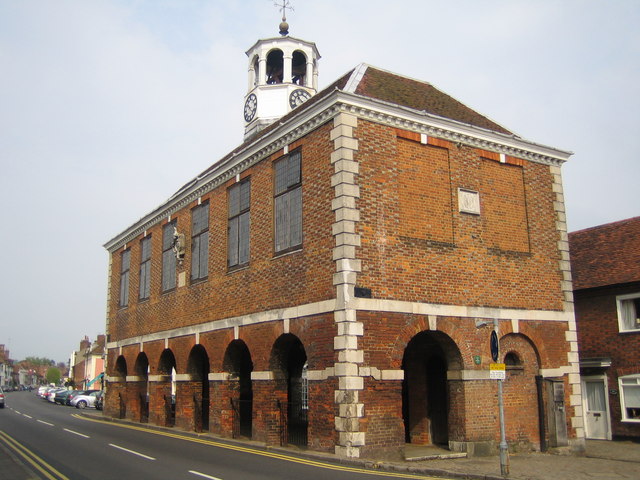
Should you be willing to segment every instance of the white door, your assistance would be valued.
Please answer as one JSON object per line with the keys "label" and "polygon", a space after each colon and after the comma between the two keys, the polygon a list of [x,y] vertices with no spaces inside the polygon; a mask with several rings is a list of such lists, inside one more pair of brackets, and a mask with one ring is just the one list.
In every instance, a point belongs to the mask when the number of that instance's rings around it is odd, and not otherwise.
{"label": "white door", "polygon": [[586,432],[586,437],[592,439],[609,439],[609,415],[607,407],[606,391],[604,379],[601,378],[597,379],[585,379],[584,384],[584,389]]}

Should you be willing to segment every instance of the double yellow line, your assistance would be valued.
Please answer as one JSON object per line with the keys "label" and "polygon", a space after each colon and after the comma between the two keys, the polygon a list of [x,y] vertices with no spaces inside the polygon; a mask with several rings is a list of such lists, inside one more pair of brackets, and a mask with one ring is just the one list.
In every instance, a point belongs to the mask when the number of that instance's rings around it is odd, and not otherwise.
{"label": "double yellow line", "polygon": [[312,466],[319,468],[386,477],[418,479],[425,480],[436,480],[436,477],[378,470],[372,470],[342,465],[335,465],[330,463],[306,459],[299,457],[246,447],[213,441],[198,437],[193,437],[131,425],[89,418],[83,415],[73,414],[74,417],[92,422],[106,424],[119,427],[148,433],[212,446],[225,449],[243,452],[266,457],[278,459],[289,462]]}
{"label": "double yellow line", "polygon": [[21,457],[36,470],[41,473],[43,477],[49,480],[69,480],[69,478],[62,474],[49,464],[30,450],[0,429],[0,440],[11,450]]}

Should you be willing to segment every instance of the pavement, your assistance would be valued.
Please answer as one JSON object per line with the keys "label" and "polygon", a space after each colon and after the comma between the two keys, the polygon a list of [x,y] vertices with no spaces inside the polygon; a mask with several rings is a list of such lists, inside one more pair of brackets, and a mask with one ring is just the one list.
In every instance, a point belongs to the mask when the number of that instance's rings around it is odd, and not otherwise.
{"label": "pavement", "polygon": [[[509,473],[506,478],[516,480],[565,480],[582,479],[605,480],[640,480],[640,441],[617,441],[587,440],[584,454],[578,455],[572,454],[566,450],[557,450],[552,453],[525,453],[509,454]],[[224,439],[208,434],[201,434],[196,436],[214,438],[219,441],[240,444],[254,448],[280,452],[287,455],[304,457],[320,461],[372,468],[384,471],[451,479],[482,480],[503,480],[498,456],[469,458],[449,455],[451,452],[435,447],[427,447],[408,445],[403,452],[389,452],[376,459],[343,459],[331,454],[295,448],[267,447],[256,442],[241,442]],[[0,478],[14,480],[32,480],[40,478],[21,459],[4,447],[0,441]],[[101,412],[85,411],[81,414],[102,417]],[[189,435],[193,433],[180,431],[180,434]],[[118,422],[131,423],[124,420],[112,420]],[[154,430],[162,427],[149,426]]]}

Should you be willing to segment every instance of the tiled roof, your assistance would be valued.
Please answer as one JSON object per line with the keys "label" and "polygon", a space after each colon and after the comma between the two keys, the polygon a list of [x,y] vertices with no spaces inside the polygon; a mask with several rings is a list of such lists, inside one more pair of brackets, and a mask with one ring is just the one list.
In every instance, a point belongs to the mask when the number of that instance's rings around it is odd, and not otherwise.
{"label": "tiled roof", "polygon": [[573,281],[575,290],[621,284],[640,281],[640,216],[628,219],[569,233]]}
{"label": "tiled roof", "polygon": [[356,88],[355,93],[377,99],[418,110],[467,124],[506,134],[513,134],[504,128],[450,96],[442,92],[429,83],[412,79],[379,69],[368,65]]}

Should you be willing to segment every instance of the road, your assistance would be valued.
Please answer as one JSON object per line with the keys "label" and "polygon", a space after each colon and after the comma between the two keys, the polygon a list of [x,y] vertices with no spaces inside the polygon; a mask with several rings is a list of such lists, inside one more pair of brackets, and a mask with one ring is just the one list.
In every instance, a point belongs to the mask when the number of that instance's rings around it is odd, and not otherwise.
{"label": "road", "polygon": [[[83,415],[75,408],[55,405],[39,398],[32,392],[9,392],[7,396],[7,406],[0,414],[0,455],[13,455],[29,466],[34,475],[26,478],[57,480],[111,480],[115,479],[194,480],[202,479],[225,480],[301,479],[310,480],[373,480],[393,478],[407,478],[426,479],[431,477],[400,473],[384,472],[328,463],[234,443],[228,443],[210,436],[195,436],[179,430],[149,429],[141,425],[105,421],[94,415]],[[0,478],[4,478],[0,469]]]}

